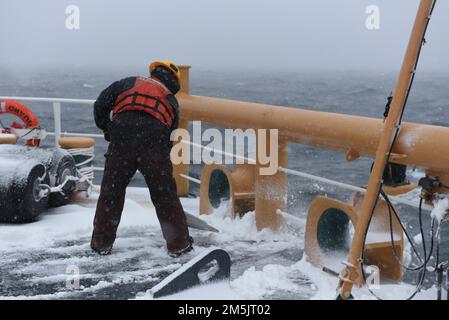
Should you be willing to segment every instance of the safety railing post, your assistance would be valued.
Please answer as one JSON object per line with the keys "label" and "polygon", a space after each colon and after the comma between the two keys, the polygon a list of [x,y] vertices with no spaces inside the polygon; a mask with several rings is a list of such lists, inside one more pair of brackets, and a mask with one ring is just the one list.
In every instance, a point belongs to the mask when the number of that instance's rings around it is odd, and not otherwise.
{"label": "safety railing post", "polygon": [[[188,195],[189,191],[189,180],[185,179],[182,175],[187,176],[189,175],[189,164],[187,160],[191,156],[188,154],[183,154],[182,156],[185,161],[180,164],[173,165],[173,174],[176,181],[177,187],[177,192],[179,196],[183,196]],[[190,94],[189,72],[190,66],[186,65],[179,65],[181,76],[180,93]],[[180,119],[178,128],[188,130],[189,128],[189,120],[182,117],[182,105],[180,105]],[[180,143],[179,141],[175,143]]]}
{"label": "safety railing post", "polygon": [[190,79],[189,75],[191,66],[189,65],[178,65],[181,75],[180,92],[183,93],[190,94]]}
{"label": "safety railing post", "polygon": [[261,169],[266,168],[266,164],[261,163],[260,158],[260,154],[265,152],[272,155],[274,150],[270,150],[271,131],[267,130],[267,135],[265,141],[265,150],[260,150],[263,146],[260,142],[260,134],[257,135],[257,146],[255,182],[255,201],[256,225],[258,230],[266,228],[270,228],[274,230],[278,229],[283,223],[283,218],[278,213],[279,210],[285,212],[287,208],[287,175],[283,172],[277,170],[277,167],[288,167],[288,141],[284,139],[280,138],[278,142],[278,164],[275,169],[276,173],[271,175],[261,174]]}
{"label": "safety railing post", "polygon": [[59,142],[61,135],[61,103],[57,102],[53,102],[54,125],[55,141],[55,146],[58,147],[59,147]]}

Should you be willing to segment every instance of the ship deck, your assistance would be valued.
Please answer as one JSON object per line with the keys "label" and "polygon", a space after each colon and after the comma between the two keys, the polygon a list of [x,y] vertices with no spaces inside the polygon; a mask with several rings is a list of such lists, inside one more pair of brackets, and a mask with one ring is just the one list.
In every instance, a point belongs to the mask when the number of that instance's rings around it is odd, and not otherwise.
{"label": "ship deck", "polygon": [[[303,257],[303,236],[305,219],[287,217],[287,223],[282,232],[275,233],[269,230],[257,231],[254,223],[255,213],[248,213],[242,218],[231,219],[227,214],[226,206],[219,208],[213,214],[200,217],[221,231],[217,233],[208,232],[191,229],[191,233],[195,240],[195,251],[179,258],[171,258],[167,254],[157,219],[147,190],[143,188],[128,188],[124,211],[116,242],[112,254],[108,256],[100,256],[91,251],[89,245],[98,191],[94,190],[90,197],[78,196],[74,204],[47,210],[36,222],[23,225],[0,224],[0,298],[43,299],[153,299],[148,290],[203,250],[215,246],[228,251],[232,260],[231,283],[218,283],[200,286],[167,298],[176,299],[334,299],[337,278],[326,274],[308,264]],[[386,285],[380,290],[388,297],[396,299],[412,291],[414,287],[407,285]],[[181,198],[185,210],[198,216],[199,198]],[[77,290],[67,286],[67,282],[71,283],[74,272],[79,272],[80,285]],[[365,289],[354,291],[357,299],[373,299]],[[417,296],[423,299],[436,297],[431,288]]]}

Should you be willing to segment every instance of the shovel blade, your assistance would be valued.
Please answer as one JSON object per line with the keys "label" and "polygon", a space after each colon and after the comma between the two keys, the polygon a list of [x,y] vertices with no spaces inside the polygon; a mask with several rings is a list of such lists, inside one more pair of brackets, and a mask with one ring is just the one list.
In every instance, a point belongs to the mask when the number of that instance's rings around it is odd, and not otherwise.
{"label": "shovel blade", "polygon": [[187,220],[187,225],[191,228],[197,229],[199,230],[215,232],[219,232],[219,230],[206,223],[206,222],[195,216],[185,211],[184,210]]}

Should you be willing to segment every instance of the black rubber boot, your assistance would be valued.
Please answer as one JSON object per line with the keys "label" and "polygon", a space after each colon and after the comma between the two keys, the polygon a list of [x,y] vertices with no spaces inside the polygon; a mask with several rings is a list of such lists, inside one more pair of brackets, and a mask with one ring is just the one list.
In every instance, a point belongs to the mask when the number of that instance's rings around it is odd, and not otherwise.
{"label": "black rubber boot", "polygon": [[193,250],[193,242],[194,242],[193,238],[189,236],[189,242],[188,246],[182,249],[174,251],[169,251],[168,255],[174,258],[182,256],[182,255],[187,253]]}
{"label": "black rubber boot", "polygon": [[92,237],[91,244],[91,249],[101,255],[108,255],[111,253],[113,245],[115,239],[99,236],[93,235]]}

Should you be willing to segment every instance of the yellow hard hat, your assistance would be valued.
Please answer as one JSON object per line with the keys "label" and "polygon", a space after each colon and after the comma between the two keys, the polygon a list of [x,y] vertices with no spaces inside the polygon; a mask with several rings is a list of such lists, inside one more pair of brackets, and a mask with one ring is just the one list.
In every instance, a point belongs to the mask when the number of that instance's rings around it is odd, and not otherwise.
{"label": "yellow hard hat", "polygon": [[181,79],[181,73],[178,66],[174,63],[171,61],[154,61],[156,62],[152,62],[149,67],[149,72],[151,73],[155,68],[160,66],[165,67],[171,71],[174,75],[179,83],[180,83]]}

